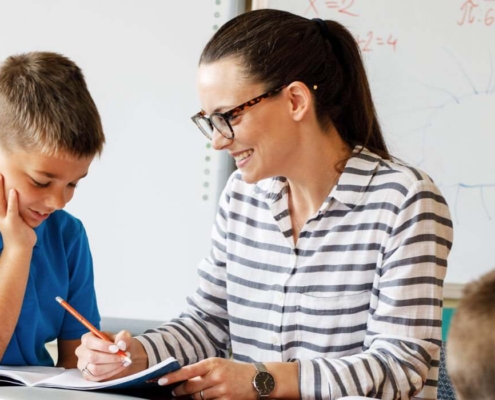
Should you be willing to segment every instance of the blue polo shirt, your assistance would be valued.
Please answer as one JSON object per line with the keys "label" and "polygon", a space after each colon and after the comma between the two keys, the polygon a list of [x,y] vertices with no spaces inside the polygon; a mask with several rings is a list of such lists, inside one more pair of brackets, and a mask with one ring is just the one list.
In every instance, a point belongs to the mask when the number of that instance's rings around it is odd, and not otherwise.
{"label": "blue polo shirt", "polygon": [[[5,365],[28,365],[53,366],[53,361],[44,345],[55,339],[78,339],[88,330],[62,307],[55,299],[58,295],[63,298],[99,329],[100,318],[97,306],[94,285],[93,264],[86,232],[81,222],[65,211],[61,210],[55,212],[36,229],[37,242],[34,248],[28,281],[21,312],[15,330],[0,364]],[[3,250],[3,240],[0,235],[0,249]]]}

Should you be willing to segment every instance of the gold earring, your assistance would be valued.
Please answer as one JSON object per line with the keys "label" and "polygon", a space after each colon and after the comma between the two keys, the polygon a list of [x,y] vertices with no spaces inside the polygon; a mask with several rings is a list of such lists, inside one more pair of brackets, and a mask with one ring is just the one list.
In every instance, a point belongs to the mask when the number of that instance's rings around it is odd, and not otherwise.
{"label": "gold earring", "polygon": [[316,85],[313,85],[313,90],[317,90],[318,89],[318,85],[314,84]]}

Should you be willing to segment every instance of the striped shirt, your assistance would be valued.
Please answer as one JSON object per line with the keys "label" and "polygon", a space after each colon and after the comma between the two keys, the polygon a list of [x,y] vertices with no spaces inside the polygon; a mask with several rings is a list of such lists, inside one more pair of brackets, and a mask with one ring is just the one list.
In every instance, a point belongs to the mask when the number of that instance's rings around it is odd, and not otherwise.
{"label": "striped shirt", "polygon": [[348,161],[341,176],[317,213],[306,222],[295,245],[288,207],[288,184],[285,178],[272,178],[249,184],[243,182],[240,172],[232,173],[220,200],[219,209],[212,232],[211,254],[199,264],[199,286],[195,294],[188,298],[188,308],[181,316],[138,337],[146,349],[151,366],[172,354],[183,366],[210,357],[228,357],[245,362],[298,362],[301,399],[336,399],[349,394],[387,399],[436,398],[439,353],[441,342],[442,287],[453,237],[453,231],[448,207],[438,188],[425,173],[407,166],[383,159],[365,149]]}

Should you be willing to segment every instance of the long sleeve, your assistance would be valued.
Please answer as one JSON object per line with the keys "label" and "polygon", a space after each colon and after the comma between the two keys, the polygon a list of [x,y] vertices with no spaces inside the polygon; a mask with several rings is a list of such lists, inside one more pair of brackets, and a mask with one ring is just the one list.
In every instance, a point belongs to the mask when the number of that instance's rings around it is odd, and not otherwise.
{"label": "long sleeve", "polygon": [[[429,181],[421,180],[412,187],[405,198],[389,234],[381,245],[381,264],[376,269],[365,338],[362,353],[336,359],[318,358],[311,360],[300,360],[302,399],[323,398],[335,399],[348,395],[363,395],[387,399],[408,399],[419,392],[427,379],[430,368],[436,369],[441,341],[442,288],[447,266],[447,259],[452,243],[452,226],[447,205],[435,186]],[[429,394],[425,392],[426,398],[433,398]]]}
{"label": "long sleeve", "polygon": [[338,182],[316,214],[307,220],[296,243],[293,239],[285,178],[277,177],[250,184],[244,183],[239,172],[233,173],[224,190],[212,234],[212,251],[199,267],[199,287],[195,294],[188,298],[189,306],[180,317],[140,336],[152,364],[173,354],[184,365],[212,356],[228,357],[241,362],[299,362],[299,383],[302,400],[337,399],[346,395],[362,395],[387,399],[409,399],[413,394],[422,398],[435,398],[441,333],[442,289],[453,233],[448,207],[437,187],[428,176],[420,171],[386,160],[364,149],[349,160]]}

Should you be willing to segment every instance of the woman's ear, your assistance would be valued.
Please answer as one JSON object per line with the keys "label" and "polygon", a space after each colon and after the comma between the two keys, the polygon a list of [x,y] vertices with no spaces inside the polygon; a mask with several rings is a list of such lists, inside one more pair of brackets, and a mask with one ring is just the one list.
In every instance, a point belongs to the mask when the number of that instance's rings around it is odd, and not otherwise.
{"label": "woman's ear", "polygon": [[307,116],[309,111],[312,110],[314,102],[313,97],[309,88],[303,83],[299,81],[294,81],[287,87],[287,91],[289,98],[291,107],[290,112],[292,117],[295,121],[299,121],[303,120],[305,116]]}

